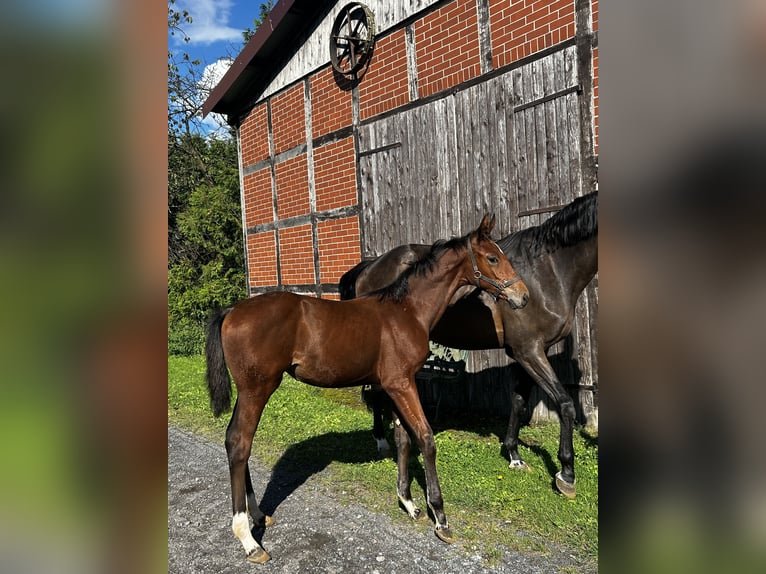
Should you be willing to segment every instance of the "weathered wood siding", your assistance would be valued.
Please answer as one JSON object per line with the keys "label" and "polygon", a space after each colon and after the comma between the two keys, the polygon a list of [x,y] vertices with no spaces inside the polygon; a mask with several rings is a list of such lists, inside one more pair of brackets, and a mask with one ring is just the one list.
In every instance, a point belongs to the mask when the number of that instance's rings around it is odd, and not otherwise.
{"label": "weathered wood siding", "polygon": [[[476,226],[484,213],[493,212],[498,217],[497,237],[543,222],[558,207],[592,190],[594,183],[583,181],[583,162],[594,161],[581,150],[581,136],[577,47],[572,43],[564,49],[438,99],[360,125],[358,133],[358,159],[363,257],[375,257],[398,245],[411,242],[430,242],[465,233]],[[596,350],[591,345],[596,329],[597,286],[591,284],[580,299],[572,336],[551,349],[550,355],[561,355],[552,362],[564,383],[571,386],[580,403],[582,420],[593,412],[597,372]],[[511,401],[507,376],[516,377],[503,350],[470,352],[467,359],[468,381],[454,386],[455,392],[440,389],[438,400],[442,405],[473,403],[476,407],[507,414]],[[548,405],[534,388],[535,419],[548,418]],[[438,397],[424,388],[424,402]]]}

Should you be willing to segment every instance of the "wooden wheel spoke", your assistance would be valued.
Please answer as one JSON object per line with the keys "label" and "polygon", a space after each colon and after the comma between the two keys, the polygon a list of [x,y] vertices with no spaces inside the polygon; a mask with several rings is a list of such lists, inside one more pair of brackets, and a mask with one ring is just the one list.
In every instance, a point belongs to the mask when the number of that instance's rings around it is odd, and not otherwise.
{"label": "wooden wheel spoke", "polygon": [[333,26],[330,37],[331,58],[333,66],[338,73],[345,74],[353,74],[362,66],[370,54],[373,43],[374,27],[372,15],[364,5],[355,2],[349,4],[340,12]]}

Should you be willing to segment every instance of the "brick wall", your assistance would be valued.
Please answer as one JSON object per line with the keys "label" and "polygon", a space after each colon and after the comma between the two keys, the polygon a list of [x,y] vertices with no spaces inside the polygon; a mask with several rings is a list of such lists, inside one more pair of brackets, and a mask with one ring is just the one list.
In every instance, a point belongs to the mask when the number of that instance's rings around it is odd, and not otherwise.
{"label": "brick wall", "polygon": [[490,0],[489,5],[491,40],[494,67],[502,67],[522,58],[575,36],[575,0],[511,0]]}
{"label": "brick wall", "polygon": [[277,206],[278,219],[285,219],[310,213],[310,206],[308,184],[308,169],[306,153],[276,164],[275,168],[276,180]]}
{"label": "brick wall", "polygon": [[251,174],[245,175],[243,179],[245,214],[244,219],[246,228],[273,221],[274,217],[273,209],[271,169],[265,168]]}
{"label": "brick wall", "polygon": [[278,230],[280,253],[280,265],[283,285],[315,284],[312,232],[311,225],[297,226]]}
{"label": "brick wall", "polygon": [[360,246],[359,242],[360,232],[358,218],[354,217],[345,218],[318,222],[318,241],[320,257],[320,266],[321,282],[326,283],[337,283],[343,273],[358,263],[360,259]]}
{"label": "brick wall", "polygon": [[360,118],[365,119],[403,105],[409,102],[409,89],[406,54],[405,32],[403,29],[380,39],[375,45],[373,57],[366,72],[363,81],[359,84]]}
{"label": "brick wall", "polygon": [[275,96],[272,100],[272,124],[275,152],[278,154],[304,142],[306,138],[304,84],[300,82],[293,87],[282,93]]}
{"label": "brick wall", "polygon": [[312,137],[316,138],[352,124],[352,111],[351,92],[342,90],[335,81],[332,68],[328,67],[311,77],[310,82],[312,130]]}
{"label": "brick wall", "polygon": [[476,0],[456,0],[429,14],[415,23],[418,89],[421,98],[449,88],[479,75],[480,71],[478,23]]}
{"label": "brick wall", "polygon": [[240,128],[240,142],[243,165],[247,166],[269,157],[268,126],[267,104],[263,103],[253,109],[245,119]]}
{"label": "brick wall", "polygon": [[263,232],[265,233],[252,234],[247,236],[247,261],[249,272],[249,282],[251,287],[263,287],[276,285],[278,280],[277,269],[276,241],[274,232]]}
{"label": "brick wall", "polygon": [[314,169],[316,196],[316,211],[323,211],[356,205],[357,201],[356,174],[353,138],[350,137],[321,147],[314,150]]}

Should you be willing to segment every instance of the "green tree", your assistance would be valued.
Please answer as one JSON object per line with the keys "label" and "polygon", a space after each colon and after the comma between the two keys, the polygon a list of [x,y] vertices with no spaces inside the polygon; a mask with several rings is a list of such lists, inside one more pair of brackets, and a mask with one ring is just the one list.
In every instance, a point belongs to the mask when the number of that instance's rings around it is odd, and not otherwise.
{"label": "green tree", "polygon": [[[176,145],[169,146],[169,197],[176,203],[169,209],[169,261],[168,278],[169,352],[176,354],[194,354],[202,351],[205,320],[211,308],[230,304],[246,296],[236,145],[232,140],[207,140],[199,135],[182,135]],[[196,161],[197,156],[204,158],[201,167]],[[192,154],[186,153],[187,148],[195,150]]]}
{"label": "green tree", "polygon": [[245,45],[255,33],[262,23],[265,21],[274,5],[274,0],[269,0],[264,2],[260,5],[258,17],[253,19],[254,28],[248,28],[242,33]]}
{"label": "green tree", "polygon": [[[201,352],[204,344],[204,327],[207,314],[211,308],[230,304],[246,296],[236,142],[232,137],[206,138],[201,126],[200,62],[191,60],[186,53],[168,51],[168,350],[174,354],[192,354]],[[192,22],[189,14],[174,10],[174,0],[168,0],[168,28],[170,36],[179,35],[189,42],[182,25]]]}

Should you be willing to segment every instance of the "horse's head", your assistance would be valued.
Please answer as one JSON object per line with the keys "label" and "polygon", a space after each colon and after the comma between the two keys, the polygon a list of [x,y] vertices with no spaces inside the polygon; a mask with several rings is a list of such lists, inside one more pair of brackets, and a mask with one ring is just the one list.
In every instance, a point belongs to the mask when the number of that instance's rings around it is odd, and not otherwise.
{"label": "horse's head", "polygon": [[513,308],[520,308],[526,305],[529,295],[528,288],[517,274],[499,246],[491,239],[490,234],[495,225],[495,215],[485,215],[478,229],[471,233],[467,240],[468,251],[471,265],[470,282],[487,291],[497,298],[501,298],[507,300]]}

